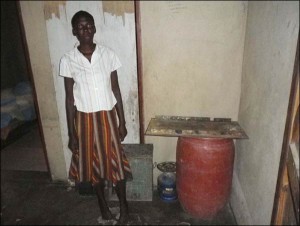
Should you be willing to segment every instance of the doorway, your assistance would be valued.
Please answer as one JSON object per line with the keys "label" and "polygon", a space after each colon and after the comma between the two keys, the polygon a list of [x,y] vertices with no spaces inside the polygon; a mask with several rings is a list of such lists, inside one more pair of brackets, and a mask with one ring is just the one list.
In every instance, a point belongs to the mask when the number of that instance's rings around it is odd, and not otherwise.
{"label": "doorway", "polygon": [[18,9],[17,1],[2,1],[1,4],[1,170],[10,170],[33,171],[49,172],[44,145],[43,135],[41,129],[34,85],[33,82],[26,50],[26,44],[23,37],[22,25]]}

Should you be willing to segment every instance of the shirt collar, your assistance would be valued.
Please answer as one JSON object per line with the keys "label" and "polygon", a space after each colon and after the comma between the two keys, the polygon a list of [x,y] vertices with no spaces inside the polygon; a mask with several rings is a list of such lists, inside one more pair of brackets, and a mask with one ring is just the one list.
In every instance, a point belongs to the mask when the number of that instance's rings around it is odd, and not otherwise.
{"label": "shirt collar", "polygon": [[[95,49],[93,54],[98,55],[99,55],[99,45],[95,40],[94,42],[96,45]],[[78,42],[77,41],[74,45],[74,48],[77,53],[81,53],[80,52],[77,47],[78,47],[80,43]]]}

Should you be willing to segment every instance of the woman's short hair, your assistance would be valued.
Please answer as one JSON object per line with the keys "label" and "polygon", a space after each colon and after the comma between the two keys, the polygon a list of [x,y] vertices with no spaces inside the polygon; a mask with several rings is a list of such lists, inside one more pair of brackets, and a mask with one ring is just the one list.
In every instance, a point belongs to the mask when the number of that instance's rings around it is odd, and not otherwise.
{"label": "woman's short hair", "polygon": [[76,12],[72,18],[71,22],[72,26],[72,28],[75,28],[78,22],[79,18],[84,17],[92,21],[94,25],[94,20],[93,16],[89,13],[85,11],[81,11],[83,10],[77,12],[77,14]]}

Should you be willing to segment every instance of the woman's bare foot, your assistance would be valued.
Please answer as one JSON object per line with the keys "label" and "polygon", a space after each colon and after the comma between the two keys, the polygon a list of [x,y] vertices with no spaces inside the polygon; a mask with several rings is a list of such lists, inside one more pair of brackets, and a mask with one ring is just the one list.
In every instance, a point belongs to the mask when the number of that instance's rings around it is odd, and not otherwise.
{"label": "woman's bare foot", "polygon": [[101,211],[102,219],[105,220],[110,220],[114,219],[114,218],[112,214],[109,210],[105,211]]}
{"label": "woman's bare foot", "polygon": [[124,205],[120,206],[120,216],[118,220],[118,223],[121,224],[126,224],[128,222],[129,218],[128,204],[126,202]]}

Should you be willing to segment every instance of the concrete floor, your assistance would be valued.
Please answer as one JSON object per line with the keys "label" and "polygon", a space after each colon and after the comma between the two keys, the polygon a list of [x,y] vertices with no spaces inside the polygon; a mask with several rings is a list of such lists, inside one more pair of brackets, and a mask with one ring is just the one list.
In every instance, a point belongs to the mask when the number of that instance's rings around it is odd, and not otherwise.
{"label": "concrete floor", "polygon": [[[46,172],[22,171],[11,171],[2,170],[1,175],[1,225],[102,225],[115,225],[116,221],[105,222],[101,221],[100,212],[97,203],[96,196],[92,195],[88,196],[80,196],[75,189],[64,184],[52,183]],[[130,218],[128,225],[237,225],[230,207],[228,204],[212,221],[206,221],[194,218],[182,210],[178,201],[173,203],[166,203],[159,199],[157,192],[153,191],[153,201],[149,201],[129,202]],[[114,215],[118,215],[118,202],[110,200],[109,205]]]}
{"label": "concrete floor", "polygon": [[[44,169],[43,162],[38,163],[30,162],[38,165],[40,167],[29,166],[27,159],[23,160],[14,156],[7,152],[3,155],[5,150],[1,150],[1,225],[114,225],[118,222],[114,221],[105,222],[101,220],[101,216],[95,195],[84,196],[80,196],[74,188],[64,183],[55,183],[51,182],[49,175]],[[153,201],[129,201],[130,218],[128,225],[237,225],[229,204],[220,211],[215,218],[209,221],[194,218],[185,212],[181,207],[178,201],[171,203],[166,203],[161,201],[155,188],[153,191]],[[41,139],[28,134],[31,140],[28,144],[28,139],[23,139],[25,143],[22,144],[22,139],[8,147],[11,152],[18,153],[18,147],[21,151],[25,151],[21,148],[31,149],[35,152],[40,142],[34,139]],[[117,201],[109,201],[109,207],[114,215],[118,216],[119,210]],[[38,157],[42,162],[44,158]]]}
{"label": "concrete floor", "polygon": [[13,143],[6,147],[1,150],[1,169],[8,170],[13,170],[36,171],[42,171],[47,172],[47,168],[46,163],[45,156],[43,152],[42,145],[41,137],[38,128],[37,124],[28,129],[30,130]]}

